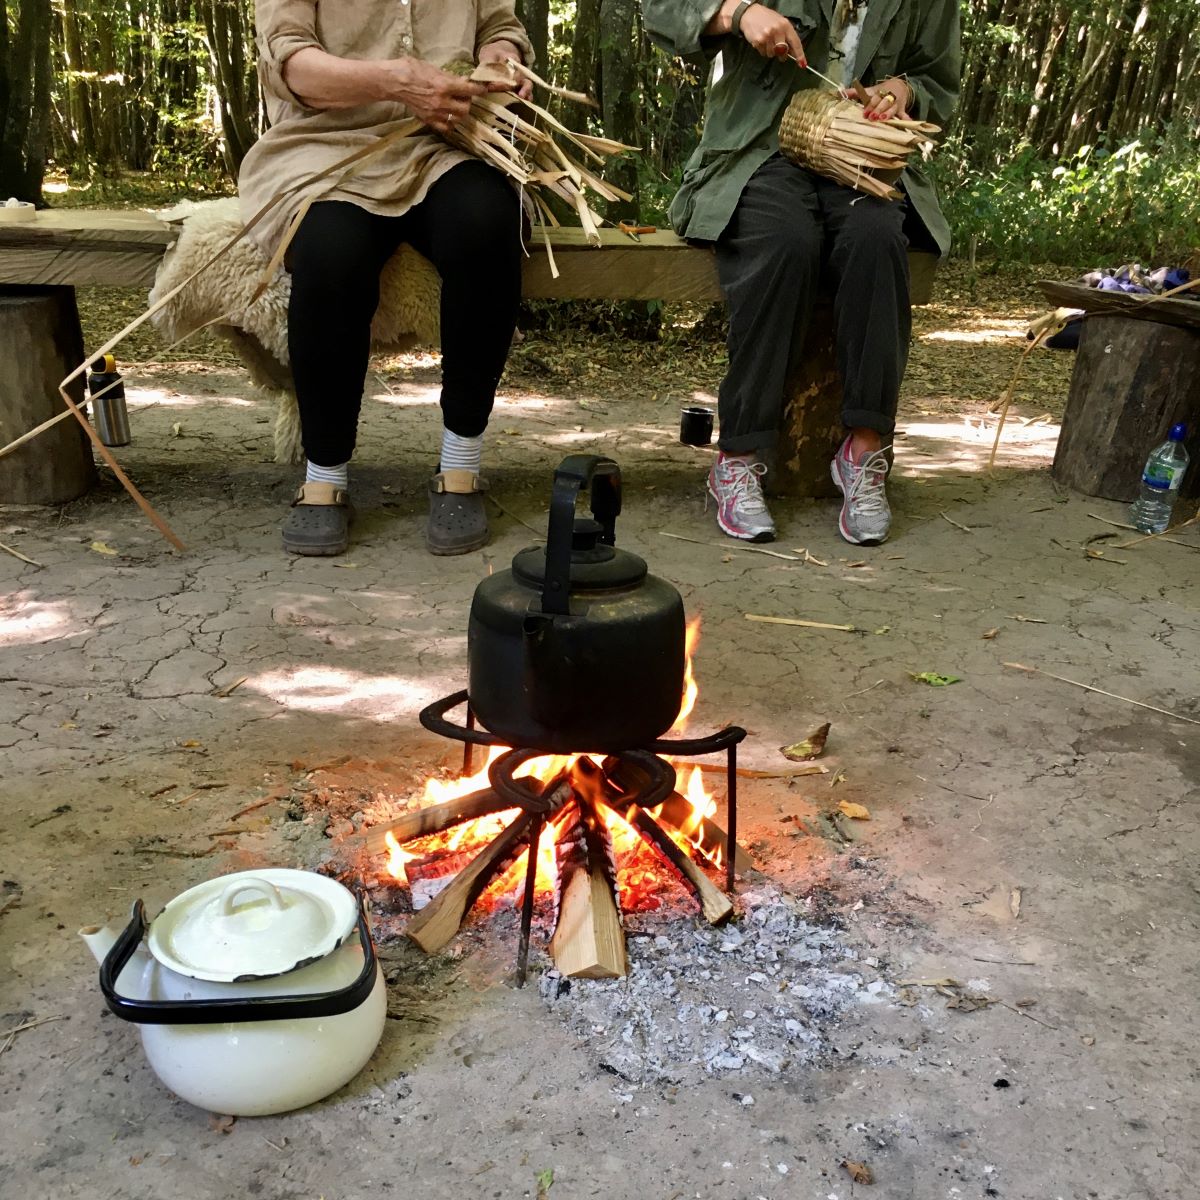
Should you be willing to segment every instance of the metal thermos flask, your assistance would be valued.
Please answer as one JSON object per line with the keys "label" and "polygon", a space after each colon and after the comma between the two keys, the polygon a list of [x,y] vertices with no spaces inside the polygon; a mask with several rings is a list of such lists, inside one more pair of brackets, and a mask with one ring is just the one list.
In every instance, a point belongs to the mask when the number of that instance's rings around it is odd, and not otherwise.
{"label": "metal thermos flask", "polygon": [[91,400],[93,422],[101,440],[107,447],[130,445],[131,436],[123,380],[117,371],[115,358],[110,354],[106,354],[91,364],[92,370],[88,378],[88,389]]}

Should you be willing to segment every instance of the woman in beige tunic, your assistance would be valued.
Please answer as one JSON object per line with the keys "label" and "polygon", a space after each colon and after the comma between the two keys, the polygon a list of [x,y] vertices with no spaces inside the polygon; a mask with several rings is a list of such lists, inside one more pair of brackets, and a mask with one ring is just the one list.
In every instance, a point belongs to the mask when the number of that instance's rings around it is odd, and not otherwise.
{"label": "woman in beige tunic", "polygon": [[[512,0],[256,0],[260,75],[272,125],[246,157],[239,181],[243,207],[249,217],[281,190],[311,178],[415,116],[426,128],[376,153],[331,191],[326,181],[298,191],[255,231],[265,251],[273,252],[305,199],[319,195],[304,217],[286,254],[292,283],[289,311],[289,346],[308,467],[283,529],[284,546],[294,554],[329,555],[345,552],[350,516],[348,465],[353,452],[382,266],[405,241],[430,260],[441,275],[442,407],[444,428],[438,472],[431,482],[427,545],[434,554],[461,554],[484,545],[488,535],[480,468],[482,440],[515,328],[521,276],[521,214],[517,195],[503,175],[443,139],[466,116],[472,98],[488,89],[446,68],[532,56]],[[487,304],[476,302],[486,280]]]}

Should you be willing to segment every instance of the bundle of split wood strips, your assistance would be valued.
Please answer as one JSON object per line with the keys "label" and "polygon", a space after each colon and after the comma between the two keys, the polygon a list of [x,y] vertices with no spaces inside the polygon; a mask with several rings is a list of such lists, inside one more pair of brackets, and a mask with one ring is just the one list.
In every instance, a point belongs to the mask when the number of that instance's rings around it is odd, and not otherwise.
{"label": "bundle of split wood strips", "polygon": [[780,149],[786,157],[810,170],[868,194],[887,199],[900,199],[900,194],[893,186],[915,150],[928,155],[941,128],[927,122],[908,119],[867,120],[859,101],[846,99],[836,92],[812,89],[796,92],[783,115],[779,132]]}

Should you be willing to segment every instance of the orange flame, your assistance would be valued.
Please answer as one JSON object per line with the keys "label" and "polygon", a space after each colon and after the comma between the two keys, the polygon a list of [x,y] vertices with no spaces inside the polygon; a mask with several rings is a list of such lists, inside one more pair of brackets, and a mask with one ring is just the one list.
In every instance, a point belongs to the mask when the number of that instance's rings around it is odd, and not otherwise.
{"label": "orange flame", "polygon": [[697,616],[687,626],[685,638],[685,655],[686,659],[684,688],[680,712],[670,732],[681,733],[685,730],[688,719],[695,706],[699,692],[693,669],[693,655],[699,639],[701,619]]}
{"label": "orange flame", "polygon": [[388,872],[394,879],[403,884],[409,884],[405,864],[418,857],[406,851],[399,843],[390,830],[385,833],[385,842],[387,846],[389,855],[386,867]]}

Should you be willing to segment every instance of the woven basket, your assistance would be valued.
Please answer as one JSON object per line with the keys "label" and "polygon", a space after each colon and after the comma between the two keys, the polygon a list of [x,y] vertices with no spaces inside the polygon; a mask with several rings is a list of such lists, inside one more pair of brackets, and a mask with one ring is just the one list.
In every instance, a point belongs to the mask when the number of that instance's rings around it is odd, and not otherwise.
{"label": "woven basket", "polygon": [[795,93],[782,117],[779,133],[780,149],[788,159],[821,175],[871,195],[896,200],[901,194],[892,187],[916,150],[927,154],[941,128],[930,123],[906,119],[866,120],[861,104],[829,91],[810,89]]}

